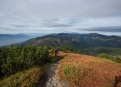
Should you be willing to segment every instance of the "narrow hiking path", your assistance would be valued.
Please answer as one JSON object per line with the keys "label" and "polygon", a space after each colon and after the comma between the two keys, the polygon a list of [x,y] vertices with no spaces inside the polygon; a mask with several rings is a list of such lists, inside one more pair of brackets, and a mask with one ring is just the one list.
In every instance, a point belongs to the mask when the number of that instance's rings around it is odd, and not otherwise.
{"label": "narrow hiking path", "polygon": [[52,63],[48,65],[45,72],[47,76],[45,77],[47,78],[45,78],[41,81],[39,86],[37,87],[60,87],[60,84],[58,80],[57,71],[58,62],[54,63]]}
{"label": "narrow hiking path", "polygon": [[[40,84],[41,85],[37,87],[61,87],[61,85],[58,80],[57,71],[57,69],[59,61],[58,61],[54,63],[51,63],[46,69],[46,71],[47,77],[44,79],[43,80]],[[62,58],[63,58],[68,54],[62,53],[64,52],[59,52],[58,56],[56,57],[60,59],[59,60]]]}
{"label": "narrow hiking path", "polygon": [[59,84],[57,73],[57,69],[56,71],[58,64],[58,62],[54,63],[52,63],[49,67],[47,71],[47,76],[48,78],[46,82],[45,83],[45,87],[60,87],[60,82]]}

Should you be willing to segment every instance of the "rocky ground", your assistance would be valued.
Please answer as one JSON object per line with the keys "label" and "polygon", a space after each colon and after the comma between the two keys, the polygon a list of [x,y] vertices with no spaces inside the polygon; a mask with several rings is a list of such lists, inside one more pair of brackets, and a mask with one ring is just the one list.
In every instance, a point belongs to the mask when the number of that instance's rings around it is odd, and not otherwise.
{"label": "rocky ground", "polygon": [[47,77],[48,78],[44,79],[43,80],[40,84],[42,84],[38,87],[61,87],[59,81],[58,82],[57,69],[56,71],[58,64],[58,62],[50,64],[46,71],[47,75]]}
{"label": "rocky ground", "polygon": [[57,71],[56,71],[58,63],[54,63],[50,65],[47,71],[47,75],[48,77],[46,82],[45,87],[60,87],[59,81],[58,80]]}

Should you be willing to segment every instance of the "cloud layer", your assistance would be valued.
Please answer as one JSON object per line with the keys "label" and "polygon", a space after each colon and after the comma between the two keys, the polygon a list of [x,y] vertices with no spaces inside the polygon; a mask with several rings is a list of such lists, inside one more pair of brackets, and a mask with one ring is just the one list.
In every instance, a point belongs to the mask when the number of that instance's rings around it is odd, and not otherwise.
{"label": "cloud layer", "polygon": [[[96,32],[100,33],[105,30],[107,33],[114,34],[113,32],[116,31],[115,34],[119,34],[116,32],[120,32],[121,34],[121,30],[119,27],[118,31],[116,28],[115,30],[111,28],[106,30],[103,28],[101,27],[120,26],[121,26],[121,9],[120,11],[121,5],[121,0],[76,0],[0,0],[0,33],[50,33],[69,32],[88,33],[87,31],[92,32]],[[95,27],[100,27],[102,28],[94,29],[92,28]]]}

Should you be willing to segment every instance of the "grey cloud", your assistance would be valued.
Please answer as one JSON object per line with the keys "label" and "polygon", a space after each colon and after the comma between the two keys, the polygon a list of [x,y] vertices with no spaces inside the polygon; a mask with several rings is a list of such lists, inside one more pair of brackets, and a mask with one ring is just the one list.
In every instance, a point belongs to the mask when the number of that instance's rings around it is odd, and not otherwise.
{"label": "grey cloud", "polygon": [[121,32],[121,26],[110,26],[108,27],[95,27],[87,29],[76,29],[78,30],[91,31],[104,32]]}
{"label": "grey cloud", "polygon": [[34,28],[39,27],[48,27],[49,28],[54,27],[52,28],[60,27],[61,28],[65,27],[69,27],[73,26],[68,23],[55,23],[51,22],[53,23],[49,22],[50,23],[46,22],[48,23],[43,23],[35,25],[34,24],[30,22],[30,24],[29,25],[21,24],[9,24],[17,28],[25,28],[30,27]]}
{"label": "grey cloud", "polygon": [[45,24],[46,27],[62,27],[60,28],[65,27],[71,27],[71,25],[67,24],[63,24],[51,23],[53,24],[49,23],[51,24]]}
{"label": "grey cloud", "polygon": [[96,17],[101,17],[112,16],[116,16],[121,15],[121,9],[120,11],[121,5],[121,0],[1,0],[0,3],[0,11],[2,11],[8,13],[15,12],[13,13],[18,14],[30,16],[34,16],[44,18],[49,18],[64,17]]}
{"label": "grey cloud", "polygon": [[22,31],[19,29],[14,29],[3,27],[0,26],[0,32],[2,30],[13,31]]}
{"label": "grey cloud", "polygon": [[29,27],[35,27],[33,28],[38,27],[42,27],[44,26],[39,26],[27,25],[12,25],[15,26],[17,28]]}
{"label": "grey cloud", "polygon": [[[80,32],[79,29],[86,31],[95,32],[93,31],[106,32],[120,32],[120,28],[106,28],[102,26],[121,26],[121,0],[0,0],[0,27],[1,25],[0,31],[7,31],[9,34],[9,31],[16,31],[14,32],[15,34],[17,30],[18,31],[17,34],[20,31],[24,33],[25,32],[43,32],[53,32],[52,30],[54,30],[54,32],[60,32],[66,31],[73,32]],[[100,28],[92,28],[90,27],[102,27]],[[90,28],[88,29],[81,29],[83,28]],[[77,29],[78,27],[78,31]]]}

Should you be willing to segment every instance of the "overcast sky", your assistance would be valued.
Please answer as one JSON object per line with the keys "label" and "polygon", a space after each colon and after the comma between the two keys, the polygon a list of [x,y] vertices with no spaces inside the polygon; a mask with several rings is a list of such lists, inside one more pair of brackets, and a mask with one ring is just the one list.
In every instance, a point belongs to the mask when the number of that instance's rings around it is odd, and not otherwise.
{"label": "overcast sky", "polygon": [[121,35],[121,0],[0,0],[0,33],[3,34],[8,34],[27,33],[53,33],[68,32],[87,33],[99,33],[111,35]]}

